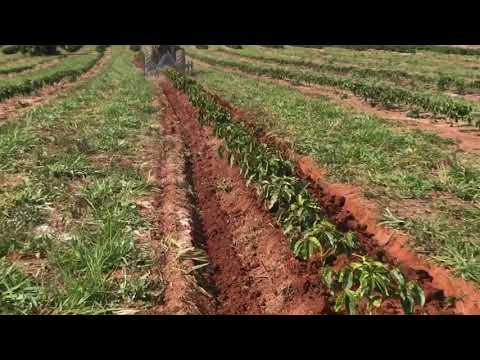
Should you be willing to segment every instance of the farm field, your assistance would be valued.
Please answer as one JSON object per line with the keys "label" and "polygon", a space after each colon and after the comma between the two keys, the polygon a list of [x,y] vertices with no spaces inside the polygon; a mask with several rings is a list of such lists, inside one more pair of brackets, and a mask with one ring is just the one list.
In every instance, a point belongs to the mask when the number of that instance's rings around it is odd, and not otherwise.
{"label": "farm field", "polygon": [[339,314],[402,315],[480,314],[480,56],[471,49],[441,47],[368,49],[333,46],[318,48],[287,46],[280,48],[257,46],[184,46],[192,70],[184,75],[170,68],[154,76],[145,76],[148,47],[111,46],[107,48],[84,46],[78,51],[36,56],[0,53],[0,314],[64,314],[329,315]]}

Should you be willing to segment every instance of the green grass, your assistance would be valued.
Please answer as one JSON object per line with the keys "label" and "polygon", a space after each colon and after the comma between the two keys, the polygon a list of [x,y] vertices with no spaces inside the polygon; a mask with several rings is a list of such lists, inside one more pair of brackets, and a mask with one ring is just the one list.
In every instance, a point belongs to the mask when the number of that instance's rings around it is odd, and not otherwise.
{"label": "green grass", "polygon": [[[152,105],[153,89],[132,65],[130,52],[125,47],[114,47],[113,56],[106,68],[95,78],[73,89],[51,104],[34,108],[21,118],[10,121],[0,128],[0,165],[7,176],[21,176],[26,181],[0,190],[0,235],[4,234],[0,242],[0,256],[8,269],[11,255],[15,253],[27,257],[35,254],[48,263],[48,272],[41,277],[41,283],[25,274],[21,275],[37,286],[42,295],[35,306],[26,307],[16,302],[0,301],[0,311],[11,313],[24,313],[87,314],[108,313],[130,306],[141,308],[148,305],[153,289],[161,289],[163,285],[149,276],[151,254],[149,248],[136,243],[138,234],[147,231],[151,225],[140,214],[135,199],[150,194],[151,188],[141,173],[136,158],[140,150],[137,136],[148,132],[155,111]],[[52,231],[47,234],[38,234],[38,227],[49,226]],[[59,228],[52,225],[51,218],[61,219]],[[110,159],[107,163],[97,159]]]}
{"label": "green grass", "polygon": [[29,277],[16,267],[10,264],[4,259],[0,257],[0,315],[5,314],[27,314],[37,312],[41,306],[46,302],[46,296],[43,287],[36,283],[35,280]]}
{"label": "green grass", "polygon": [[[375,199],[385,208],[390,208],[394,214],[403,209],[406,200],[421,201],[422,212],[408,219],[413,225],[408,228],[417,241],[416,245],[427,253],[451,267],[466,278],[477,281],[475,274],[480,268],[477,258],[470,256],[472,249],[480,249],[478,226],[480,222],[480,164],[477,158],[464,155],[458,155],[451,143],[429,133],[411,130],[376,117],[355,113],[341,108],[324,98],[309,98],[290,87],[282,86],[269,81],[259,81],[240,74],[226,73],[212,68],[197,70],[196,79],[234,104],[255,113],[259,124],[281,137],[290,139],[299,153],[311,155],[323,167],[329,170],[329,181],[338,181],[360,186],[368,197]],[[465,210],[460,221],[452,214],[453,203],[460,203]],[[435,200],[440,193],[450,200],[445,207],[438,207]],[[463,264],[469,259],[469,271]]]}
{"label": "green grass", "polygon": [[[330,46],[335,47],[340,47],[350,49],[363,51],[371,49],[385,51],[391,51],[411,53],[415,53],[418,51],[430,51],[438,53],[447,54],[463,55],[472,56],[480,56],[480,50],[471,48],[460,48],[452,46],[446,45],[329,45],[324,47]],[[323,46],[319,46],[320,48]]]}
{"label": "green grass", "polygon": [[[53,267],[57,269],[61,284],[55,298],[58,307],[76,313],[101,308],[107,303],[110,308],[120,303],[124,298],[117,282],[111,278],[111,273],[125,266],[137,272],[148,265],[148,259],[135,244],[133,230],[145,225],[132,200],[134,196],[143,195],[148,188],[145,183],[139,183],[138,179],[131,179],[110,174],[106,179],[96,179],[82,188],[78,197],[86,202],[89,208],[87,214],[88,222],[77,228],[71,241],[58,247],[51,249],[49,254]],[[144,282],[145,288],[139,288],[141,292],[145,293],[149,282]]]}
{"label": "green grass", "polygon": [[24,61],[28,61],[27,57],[23,54],[19,53],[8,55],[0,51],[0,66],[4,67],[5,66],[9,66],[13,63],[18,63]]}

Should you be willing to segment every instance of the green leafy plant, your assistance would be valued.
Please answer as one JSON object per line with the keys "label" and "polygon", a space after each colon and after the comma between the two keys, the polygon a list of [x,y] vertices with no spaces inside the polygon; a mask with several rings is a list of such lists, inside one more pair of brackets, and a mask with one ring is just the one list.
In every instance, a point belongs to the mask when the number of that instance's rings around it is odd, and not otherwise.
{"label": "green leafy plant", "polygon": [[96,47],[96,51],[99,53],[104,53],[109,46],[110,45],[97,45]]}
{"label": "green leafy plant", "polygon": [[83,46],[84,45],[61,45],[60,47],[66,51],[70,53],[76,52],[80,50]]}
{"label": "green leafy plant", "polygon": [[59,45],[20,45],[20,51],[25,54],[28,54],[32,56],[40,56],[51,55],[55,55],[59,53],[58,50]]}
{"label": "green leafy plant", "polygon": [[381,306],[385,298],[391,297],[400,299],[403,309],[406,314],[412,314],[416,304],[423,307],[425,303],[425,297],[422,289],[415,281],[407,281],[402,273],[397,268],[389,269],[388,266],[380,262],[369,259],[367,257],[355,255],[360,259],[358,261],[350,263],[337,272],[330,267],[325,268],[321,277],[323,283],[329,289],[336,299],[334,310],[338,312],[344,311],[352,315],[357,314],[359,304],[362,298],[367,300],[367,312],[371,314],[373,312]]}

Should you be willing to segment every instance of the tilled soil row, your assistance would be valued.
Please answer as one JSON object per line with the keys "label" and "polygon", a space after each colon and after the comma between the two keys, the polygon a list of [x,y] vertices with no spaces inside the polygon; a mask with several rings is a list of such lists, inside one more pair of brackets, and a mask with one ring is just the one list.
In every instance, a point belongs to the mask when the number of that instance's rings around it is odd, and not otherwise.
{"label": "tilled soil row", "polygon": [[[201,279],[193,267],[199,264],[192,258],[198,257],[201,250],[195,249],[193,240],[195,231],[193,216],[193,208],[190,196],[191,189],[187,176],[187,162],[185,145],[176,125],[179,121],[172,107],[167,105],[164,110],[162,144],[159,144],[156,150],[160,152],[153,173],[154,180],[160,190],[157,194],[152,204],[153,212],[150,216],[156,224],[153,237],[153,247],[155,251],[155,257],[158,264],[155,268],[166,285],[160,305],[156,306],[147,313],[152,314],[182,314],[197,315],[207,313],[212,311],[211,295],[199,285]],[[168,104],[164,95],[160,93],[157,100],[161,104]]]}
{"label": "tilled soil row", "polygon": [[[253,131],[258,140],[281,151],[284,155],[293,161],[296,166],[297,175],[309,183],[311,191],[325,209],[331,220],[342,231],[354,231],[368,254],[383,261],[399,267],[409,279],[418,280],[425,292],[427,301],[426,312],[434,314],[442,313],[471,314],[480,314],[480,293],[475,285],[462,279],[457,278],[446,269],[438,266],[419,256],[408,246],[409,240],[408,236],[385,226],[379,225],[379,212],[376,205],[361,195],[361,189],[342,184],[330,184],[325,179],[325,171],[318,166],[312,158],[298,155],[292,148],[291,144],[269,134],[258,126],[252,118],[253,114],[248,114],[230,104],[215,94],[211,93],[218,103],[228,110],[234,115],[234,119]],[[456,299],[453,309],[446,301],[448,297]]]}
{"label": "tilled soil row", "polygon": [[[193,206],[192,215],[192,242],[196,248],[203,248],[208,255],[209,267],[203,269],[201,279],[197,277],[214,297],[213,308],[203,308],[208,314],[322,314],[327,312],[325,291],[319,284],[318,269],[315,263],[307,263],[296,260],[289,249],[288,241],[279,228],[275,225],[270,213],[262,208],[253,189],[248,188],[237,167],[232,167],[218,155],[217,149],[222,142],[214,137],[210,128],[199,125],[196,112],[185,95],[177,91],[169,81],[162,81],[161,86],[167,99],[167,114],[163,123],[165,135],[174,137],[176,144],[184,142],[188,155],[186,170],[187,182],[190,182]],[[170,202],[187,202],[171,189],[164,187],[164,198],[171,198]],[[170,218],[169,223],[173,218],[168,214],[162,215]],[[173,288],[178,286],[172,281]]]}
{"label": "tilled soil row", "polygon": [[91,69],[81,75],[77,80],[70,82],[67,80],[62,80],[55,84],[43,87],[31,95],[26,96],[22,95],[10,98],[0,103],[0,125],[14,115],[18,116],[27,111],[33,106],[43,105],[55,99],[62,94],[68,89],[79,85],[97,75],[109,61],[111,58],[112,49],[108,49],[104,55],[97,62]]}

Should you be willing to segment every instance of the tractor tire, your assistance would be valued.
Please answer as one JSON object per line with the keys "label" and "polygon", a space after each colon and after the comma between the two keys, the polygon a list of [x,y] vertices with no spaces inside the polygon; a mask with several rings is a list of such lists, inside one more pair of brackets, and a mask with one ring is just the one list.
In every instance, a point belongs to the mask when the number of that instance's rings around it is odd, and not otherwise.
{"label": "tractor tire", "polygon": [[152,50],[147,48],[145,48],[144,50],[143,48],[144,54],[144,63],[145,75],[150,75],[150,72],[151,74],[153,68],[152,55]]}
{"label": "tractor tire", "polygon": [[175,52],[176,60],[176,67],[177,71],[181,73],[185,73],[186,63],[185,50],[180,48]]}

